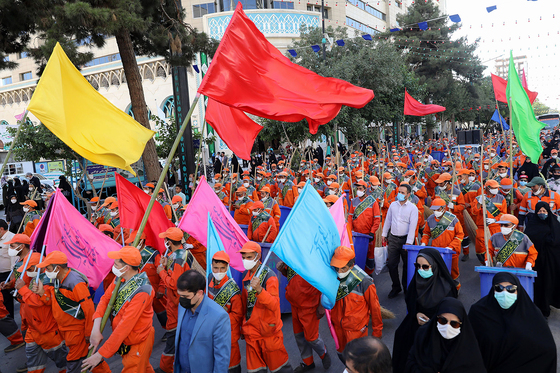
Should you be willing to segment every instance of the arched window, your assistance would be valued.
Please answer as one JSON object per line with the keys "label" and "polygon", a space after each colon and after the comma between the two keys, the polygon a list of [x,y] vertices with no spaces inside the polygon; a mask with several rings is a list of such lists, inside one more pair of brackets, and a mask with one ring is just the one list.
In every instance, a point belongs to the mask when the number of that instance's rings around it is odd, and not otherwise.
{"label": "arched window", "polygon": [[[131,104],[129,104],[125,112],[133,118],[135,119]],[[148,118],[151,118],[151,112],[148,107]]]}
{"label": "arched window", "polygon": [[173,116],[174,114],[174,100],[173,96],[169,96],[163,103],[162,106],[162,110],[165,116],[165,118],[169,118]]}
{"label": "arched window", "polygon": [[0,123],[0,125],[9,125],[9,123],[5,120],[1,120]]}

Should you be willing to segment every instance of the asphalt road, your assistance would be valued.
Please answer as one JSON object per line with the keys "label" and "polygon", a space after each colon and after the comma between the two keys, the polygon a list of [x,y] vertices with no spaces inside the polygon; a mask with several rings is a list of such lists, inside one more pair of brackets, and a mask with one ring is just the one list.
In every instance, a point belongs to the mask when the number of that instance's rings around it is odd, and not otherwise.
{"label": "asphalt road", "polygon": [[[395,331],[406,314],[406,309],[403,292],[393,299],[388,299],[387,296],[391,288],[391,281],[387,271],[373,277],[377,290],[381,305],[396,313],[396,319],[384,320],[383,336],[382,340],[392,352]],[[474,257],[474,248],[471,244],[471,259],[466,262],[459,262],[462,286],[459,298],[468,310],[472,304],[480,299],[480,285],[479,274],[474,271],[474,266],[479,264]],[[283,314],[283,321],[284,343],[287,349],[292,367],[296,367],[301,361],[292,330],[291,314]],[[332,357],[333,364],[327,372],[341,373],[345,368],[337,357],[334,342],[329,332],[325,317],[320,323],[320,333],[327,346],[328,350]],[[26,361],[25,350],[23,348],[5,355],[0,359],[0,371],[5,372],[13,372]],[[151,361],[153,368],[159,367],[159,360],[165,344],[161,339],[164,333],[154,317],[154,325],[156,325],[155,341]],[[560,311],[553,309],[548,321],[557,345],[560,346]],[[120,372],[122,368],[121,359],[119,355],[107,360],[113,372]],[[243,372],[246,372],[245,355],[245,342],[240,340]],[[315,356],[316,372],[324,372],[319,357]],[[50,360],[46,372],[51,373],[57,372],[56,366]],[[3,350],[10,343],[3,337],[0,344],[0,357]],[[104,333],[105,337],[109,336],[111,331],[109,326]],[[16,321],[20,323],[19,316]]]}

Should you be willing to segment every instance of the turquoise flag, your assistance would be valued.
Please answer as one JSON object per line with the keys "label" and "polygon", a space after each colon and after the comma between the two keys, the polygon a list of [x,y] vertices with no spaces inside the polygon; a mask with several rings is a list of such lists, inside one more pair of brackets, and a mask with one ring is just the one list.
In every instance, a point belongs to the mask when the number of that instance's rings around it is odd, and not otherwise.
{"label": "turquoise flag", "polygon": [[518,143],[523,153],[529,157],[534,164],[538,163],[541,154],[543,150],[540,138],[541,130],[547,125],[537,120],[527,93],[523,87],[515,67],[512,53],[510,50],[510,59],[506,94],[510,108],[511,116],[510,123]]}
{"label": "turquoise flag", "polygon": [[[207,265],[206,272],[208,277],[212,272],[211,265],[212,267],[212,258],[216,252],[221,251],[225,251],[223,244],[210,216],[210,213],[208,213],[207,243]],[[232,278],[230,267],[228,265],[227,277]]]}
{"label": "turquoise flag", "polygon": [[323,306],[330,310],[334,305],[339,284],[336,272],[330,267],[330,262],[335,250],[341,242],[337,227],[333,218],[322,199],[313,186],[308,181],[283,225],[271,249],[277,256],[310,284],[323,293]]}

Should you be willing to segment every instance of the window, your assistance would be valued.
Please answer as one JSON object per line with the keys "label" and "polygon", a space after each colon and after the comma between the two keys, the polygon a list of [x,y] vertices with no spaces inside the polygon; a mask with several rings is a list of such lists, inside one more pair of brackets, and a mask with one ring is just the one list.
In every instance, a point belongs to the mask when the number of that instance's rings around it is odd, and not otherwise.
{"label": "window", "polygon": [[[307,10],[310,11],[321,12],[321,7],[320,5],[316,5],[308,4],[307,6]],[[329,19],[329,9],[330,8],[324,7],[324,12],[323,16],[325,19]]]}
{"label": "window", "polygon": [[371,27],[364,24],[353,19],[352,18],[346,17],[346,25],[347,25],[356,29],[357,29],[362,32],[365,33],[373,35],[379,33],[379,31]]}
{"label": "window", "polygon": [[162,107],[162,110],[165,116],[165,118],[169,118],[173,116],[174,104],[174,100],[173,96],[169,96],[165,101]]}
{"label": "window", "polygon": [[6,77],[1,79],[1,86],[6,86],[4,85],[12,84],[12,77],[10,76],[11,77]]}
{"label": "window", "polygon": [[294,4],[293,2],[283,1],[273,1],[273,8],[276,9],[294,9]]}
{"label": "window", "polygon": [[121,60],[120,54],[115,54],[96,58],[84,64],[84,67],[90,67],[102,64],[104,64]]}
{"label": "window", "polygon": [[18,55],[18,59],[21,59],[29,57],[29,53],[27,52],[20,52]]}
{"label": "window", "polygon": [[216,8],[215,3],[208,3],[204,4],[201,4],[193,5],[193,18],[199,18],[207,14],[215,13],[216,12]]}
{"label": "window", "polygon": [[32,79],[32,72],[24,72],[26,73],[21,73],[20,76],[20,81],[24,81]]}
{"label": "window", "polygon": [[9,62],[10,60],[9,55],[6,55],[3,59],[4,62]]}
{"label": "window", "polygon": [[364,10],[370,14],[382,20],[386,21],[386,14],[385,14],[381,12],[369,5],[365,2],[361,0],[348,0],[348,4],[349,3],[357,7],[362,10]]}
{"label": "window", "polygon": [[[229,11],[234,10],[238,2],[242,3],[244,9],[258,9],[263,7],[261,6],[257,6],[257,0],[224,0],[223,7],[223,11]],[[233,8],[232,10],[231,6],[233,1]],[[259,4],[261,4],[260,1]]]}

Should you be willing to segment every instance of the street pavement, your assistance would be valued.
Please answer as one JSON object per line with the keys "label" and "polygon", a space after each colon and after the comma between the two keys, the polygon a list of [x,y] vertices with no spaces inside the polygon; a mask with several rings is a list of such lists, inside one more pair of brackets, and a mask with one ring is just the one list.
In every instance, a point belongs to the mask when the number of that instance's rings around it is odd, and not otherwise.
{"label": "street pavement", "polygon": [[[388,299],[387,295],[391,289],[391,281],[387,269],[379,275],[373,275],[374,280],[381,305],[395,313],[396,318],[391,320],[384,320],[383,335],[382,341],[387,345],[392,353],[395,331],[406,314],[406,308],[402,291],[395,299]],[[474,267],[480,263],[474,258],[474,246],[471,244],[471,259],[466,262],[459,262],[460,272],[460,278],[462,285],[459,298],[468,310],[472,304],[480,299],[480,283],[478,273],[474,271]],[[293,334],[290,314],[283,314],[283,321],[284,343],[287,349],[292,367],[299,365],[301,361],[298,348]],[[333,363],[328,372],[341,373],[346,369],[337,357],[335,346],[327,325],[326,318],[322,318],[320,326],[320,335],[325,342]],[[0,359],[0,371],[5,372],[13,372],[26,361],[25,350],[22,348],[16,351],[6,354]],[[159,365],[159,360],[165,345],[161,340],[164,333],[154,317],[154,323],[156,327],[155,340],[151,361],[152,366],[156,369]],[[548,321],[557,345],[560,346],[560,311],[553,309]],[[122,368],[121,357],[117,355],[107,360],[113,372],[120,372]],[[242,371],[246,373],[245,352],[245,341],[239,341],[242,357]],[[325,372],[317,355],[314,356],[316,367],[314,372]],[[46,371],[48,373],[56,373],[58,369],[50,359]],[[3,353],[2,351],[10,343],[4,338],[0,338],[0,357]],[[111,330],[109,326],[103,333],[106,339],[110,334]],[[20,324],[19,315],[15,320]],[[16,310],[19,308],[16,301]],[[192,372],[196,373],[196,369]]]}

